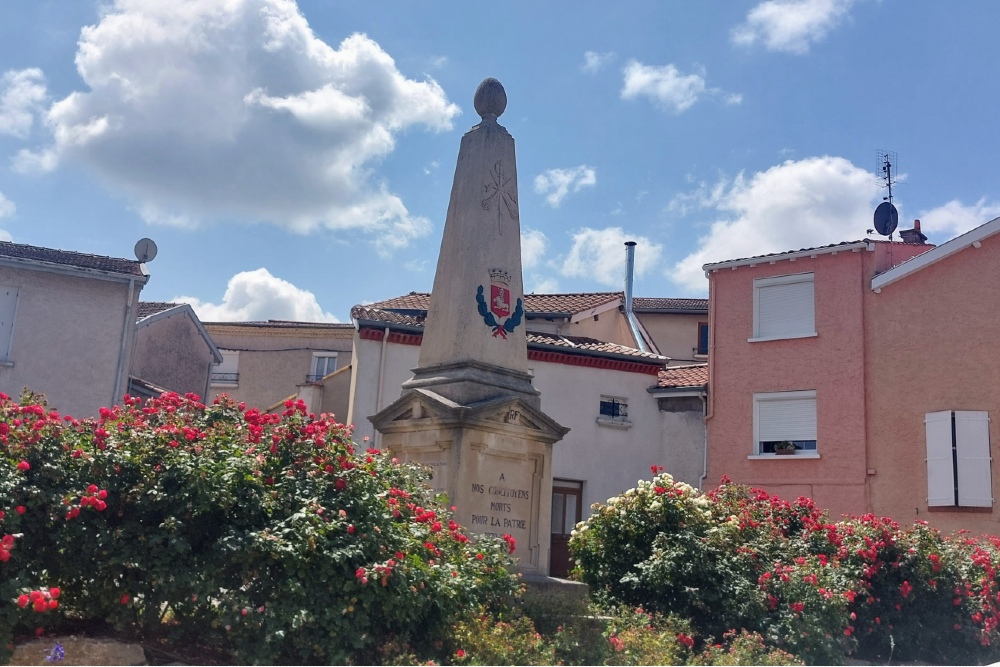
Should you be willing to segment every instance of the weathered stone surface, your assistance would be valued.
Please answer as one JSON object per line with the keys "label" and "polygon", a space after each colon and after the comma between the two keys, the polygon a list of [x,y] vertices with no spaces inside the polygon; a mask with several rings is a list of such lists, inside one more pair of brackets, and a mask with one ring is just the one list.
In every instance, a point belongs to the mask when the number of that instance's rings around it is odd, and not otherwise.
{"label": "weathered stone surface", "polygon": [[462,137],[431,297],[415,375],[402,384],[403,395],[369,419],[382,436],[382,446],[403,460],[432,467],[434,489],[448,493],[459,522],[476,533],[515,539],[513,554],[523,574],[548,574],[552,491],[552,445],[569,431],[541,412],[539,395],[528,369],[514,139],[497,121],[508,103],[501,83],[487,78],[475,93],[475,106],[483,120]]}
{"label": "weathered stone surface", "polygon": [[[126,643],[110,639],[101,639],[71,636],[39,639],[16,646],[10,665],[49,665],[53,664],[72,665],[111,665],[120,666],[147,665],[146,658],[140,644]],[[66,653],[64,659],[57,663],[50,663],[45,660],[56,644],[61,645]]]}

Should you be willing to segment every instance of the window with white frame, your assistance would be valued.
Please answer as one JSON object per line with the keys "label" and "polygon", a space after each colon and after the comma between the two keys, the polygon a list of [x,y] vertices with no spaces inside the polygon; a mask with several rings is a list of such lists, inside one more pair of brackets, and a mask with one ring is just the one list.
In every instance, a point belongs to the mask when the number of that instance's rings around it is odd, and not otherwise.
{"label": "window with white frame", "polygon": [[239,352],[230,350],[220,350],[223,360],[222,364],[213,364],[210,377],[210,382],[212,386],[234,387],[238,386],[239,374]]}
{"label": "window with white frame", "polygon": [[18,288],[7,286],[0,286],[0,363],[5,362],[10,362],[10,354],[12,341],[13,327],[18,295]]}
{"label": "window with white frame", "polygon": [[927,455],[928,507],[993,507],[989,431],[989,416],[987,411],[942,411],[925,414],[926,451]]}
{"label": "window with white frame", "polygon": [[753,308],[753,336],[750,341],[806,337],[816,335],[815,318],[814,273],[803,273],[791,275],[754,279]]}
{"label": "window with white frame", "polygon": [[338,356],[336,352],[317,352],[313,353],[312,368],[307,380],[310,382],[317,382],[327,375],[334,372],[337,367],[337,362]]}
{"label": "window with white frame", "polygon": [[805,390],[754,394],[754,455],[773,455],[790,454],[802,456],[811,456],[817,454],[817,439],[816,394],[815,390]]}

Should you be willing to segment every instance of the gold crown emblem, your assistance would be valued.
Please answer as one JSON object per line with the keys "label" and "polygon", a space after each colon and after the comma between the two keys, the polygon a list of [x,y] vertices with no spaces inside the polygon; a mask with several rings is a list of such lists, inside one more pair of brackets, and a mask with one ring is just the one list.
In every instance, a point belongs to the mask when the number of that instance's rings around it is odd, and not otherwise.
{"label": "gold crown emblem", "polygon": [[505,285],[509,285],[511,281],[511,273],[505,270],[498,268],[492,268],[488,270],[492,282],[496,283],[500,283]]}

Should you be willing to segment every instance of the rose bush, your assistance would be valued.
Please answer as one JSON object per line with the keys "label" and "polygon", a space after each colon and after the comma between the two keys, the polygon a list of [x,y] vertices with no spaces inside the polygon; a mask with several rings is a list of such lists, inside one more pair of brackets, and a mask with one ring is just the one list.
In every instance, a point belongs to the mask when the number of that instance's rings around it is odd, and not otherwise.
{"label": "rose bush", "polygon": [[[462,611],[505,604],[518,588],[504,541],[485,538],[470,539],[439,500],[429,496],[422,469],[401,464],[378,450],[356,451],[349,428],[323,415],[307,415],[304,404],[288,402],[283,415],[264,414],[224,398],[206,407],[196,396],[169,394],[144,402],[126,396],[124,405],[103,409],[96,421],[62,417],[28,395],[18,404],[0,395],[0,651],[8,650],[13,634],[58,626],[64,617],[104,622],[125,629],[225,647],[238,663],[378,662],[388,646],[431,656]],[[45,609],[37,608],[32,591],[41,591]],[[31,604],[17,603],[26,594]]]}
{"label": "rose bush", "polygon": [[569,544],[580,576],[605,603],[622,603],[690,619],[692,630],[709,645],[741,629],[760,634],[768,646],[789,652],[810,663],[837,663],[850,656],[874,660],[896,659],[970,663],[996,661],[1000,634],[1000,597],[995,572],[1000,558],[1000,538],[961,536],[946,538],[922,522],[904,529],[889,519],[866,515],[833,522],[806,497],[789,502],[757,489],[726,483],[705,495],[662,473],[602,505],[595,505],[591,517],[578,525]]}

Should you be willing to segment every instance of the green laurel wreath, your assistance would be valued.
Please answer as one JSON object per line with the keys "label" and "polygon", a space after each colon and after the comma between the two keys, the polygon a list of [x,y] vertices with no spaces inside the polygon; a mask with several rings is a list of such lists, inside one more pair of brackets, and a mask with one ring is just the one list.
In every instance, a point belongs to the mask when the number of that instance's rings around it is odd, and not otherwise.
{"label": "green laurel wreath", "polygon": [[501,324],[487,306],[484,294],[484,286],[480,285],[477,290],[476,300],[478,305],[478,312],[486,324],[492,328],[494,337],[499,336],[505,340],[508,333],[512,333],[517,326],[521,323],[524,312],[522,299],[518,298],[515,309],[512,315]]}

